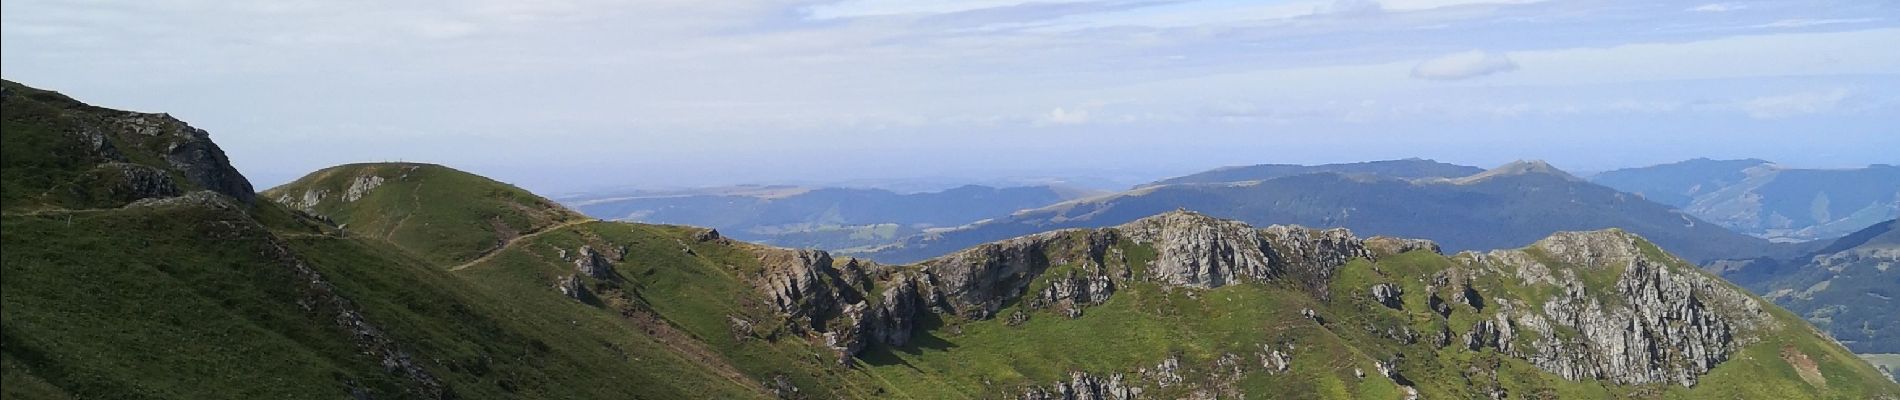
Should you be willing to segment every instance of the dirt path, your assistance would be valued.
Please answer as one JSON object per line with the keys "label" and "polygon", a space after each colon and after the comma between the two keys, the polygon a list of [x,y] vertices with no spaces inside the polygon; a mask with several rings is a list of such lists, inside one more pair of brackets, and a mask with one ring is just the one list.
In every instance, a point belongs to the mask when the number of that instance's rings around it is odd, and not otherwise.
{"label": "dirt path", "polygon": [[458,271],[486,261],[523,240],[532,238],[547,233],[582,224],[599,221],[595,219],[587,218],[567,222],[552,226],[516,237],[508,241],[501,246],[490,250],[479,257],[475,259],[465,263],[450,267],[449,271]]}
{"label": "dirt path", "polygon": [[401,229],[404,224],[414,215],[421,210],[422,206],[419,195],[421,191],[421,184],[418,184],[411,188],[412,206],[408,214],[406,214],[395,224],[390,227],[383,236],[383,241],[391,241],[395,233]]}

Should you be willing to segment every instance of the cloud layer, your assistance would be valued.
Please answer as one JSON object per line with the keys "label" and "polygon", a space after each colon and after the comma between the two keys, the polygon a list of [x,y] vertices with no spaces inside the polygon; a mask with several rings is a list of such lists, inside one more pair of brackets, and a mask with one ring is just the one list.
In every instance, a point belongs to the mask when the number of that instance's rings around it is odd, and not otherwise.
{"label": "cloud layer", "polygon": [[1474,50],[1435,57],[1418,63],[1411,71],[1411,77],[1432,80],[1462,80],[1516,70],[1519,66],[1504,54]]}
{"label": "cloud layer", "polygon": [[[237,164],[267,186],[330,164],[400,158],[475,166],[574,165],[579,174],[610,169],[630,181],[739,182],[871,173],[909,175],[998,166],[1141,169],[1174,162],[1184,168],[1272,161],[1355,161],[1383,155],[1452,158],[1420,143],[1511,159],[1559,157],[1475,132],[1501,127],[1556,143],[1587,125],[1589,139],[1611,141],[1702,132],[1755,132],[1776,143],[1782,130],[1892,133],[1900,74],[1900,19],[1890,3],[1853,0],[1798,2],[1447,0],[730,0],[467,0],[448,8],[437,3],[364,0],[290,0],[266,2],[5,0],[0,46],[6,77],[112,107],[171,112],[213,132]],[[816,165],[801,154],[849,154],[852,163]],[[1828,152],[1788,152],[1793,155],[1747,154],[1791,163]],[[1334,152],[1340,140],[1356,140],[1353,152]]]}

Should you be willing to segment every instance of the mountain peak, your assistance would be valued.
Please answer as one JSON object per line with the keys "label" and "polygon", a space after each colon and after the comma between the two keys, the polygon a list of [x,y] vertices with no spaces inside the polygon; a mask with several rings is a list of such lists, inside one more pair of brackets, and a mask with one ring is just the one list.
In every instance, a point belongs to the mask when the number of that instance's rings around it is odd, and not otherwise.
{"label": "mountain peak", "polygon": [[1454,180],[1454,182],[1461,184],[1467,184],[1480,182],[1494,178],[1510,176],[1547,175],[1571,181],[1581,181],[1583,180],[1562,170],[1542,160],[1518,160],[1474,175]]}

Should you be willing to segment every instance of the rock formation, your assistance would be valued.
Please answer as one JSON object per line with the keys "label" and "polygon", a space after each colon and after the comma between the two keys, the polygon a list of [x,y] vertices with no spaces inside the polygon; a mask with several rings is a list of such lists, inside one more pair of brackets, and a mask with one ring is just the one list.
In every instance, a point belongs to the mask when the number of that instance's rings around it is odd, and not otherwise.
{"label": "rock formation", "polygon": [[[1556,286],[1559,294],[1535,309],[1501,301],[1500,321],[1483,321],[1464,336],[1466,347],[1499,347],[1507,353],[1526,358],[1540,368],[1572,380],[1601,379],[1623,384],[1673,383],[1689,387],[1718,363],[1724,362],[1752,338],[1748,333],[1776,324],[1757,300],[1715,278],[1699,273],[1679,260],[1645,252],[1635,236],[1616,230],[1558,233],[1524,250],[1496,251],[1486,254],[1468,253],[1470,265],[1497,273],[1508,266],[1522,283]],[[1614,285],[1608,288],[1590,288],[1579,274],[1613,275]],[[1532,348],[1511,348],[1518,335],[1528,335]],[[1559,335],[1559,328],[1579,334]],[[1544,265],[1544,259],[1561,266]]]}

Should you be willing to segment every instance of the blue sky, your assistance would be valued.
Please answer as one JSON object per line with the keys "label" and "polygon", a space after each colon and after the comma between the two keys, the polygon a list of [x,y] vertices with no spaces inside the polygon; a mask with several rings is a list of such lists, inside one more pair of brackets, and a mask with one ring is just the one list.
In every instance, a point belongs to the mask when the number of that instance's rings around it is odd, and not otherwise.
{"label": "blue sky", "polygon": [[1798,166],[1837,167],[1900,162],[1891,151],[1900,144],[1900,3],[1888,1],[1539,1],[1517,0],[1172,1],[858,0],[832,1],[701,1],[487,0],[424,2],[293,0],[267,2],[4,0],[0,17],[0,61],[6,79],[64,92],[103,106],[172,113],[208,131],[259,186],[272,186],[324,166],[345,162],[399,160],[440,162],[549,192],[612,186],[669,186],[935,177],[968,178],[1067,175],[1158,176],[1234,164],[1347,162],[1416,156],[1482,166],[1535,157],[1574,170],[1596,170],[1704,157],[1758,157]]}

